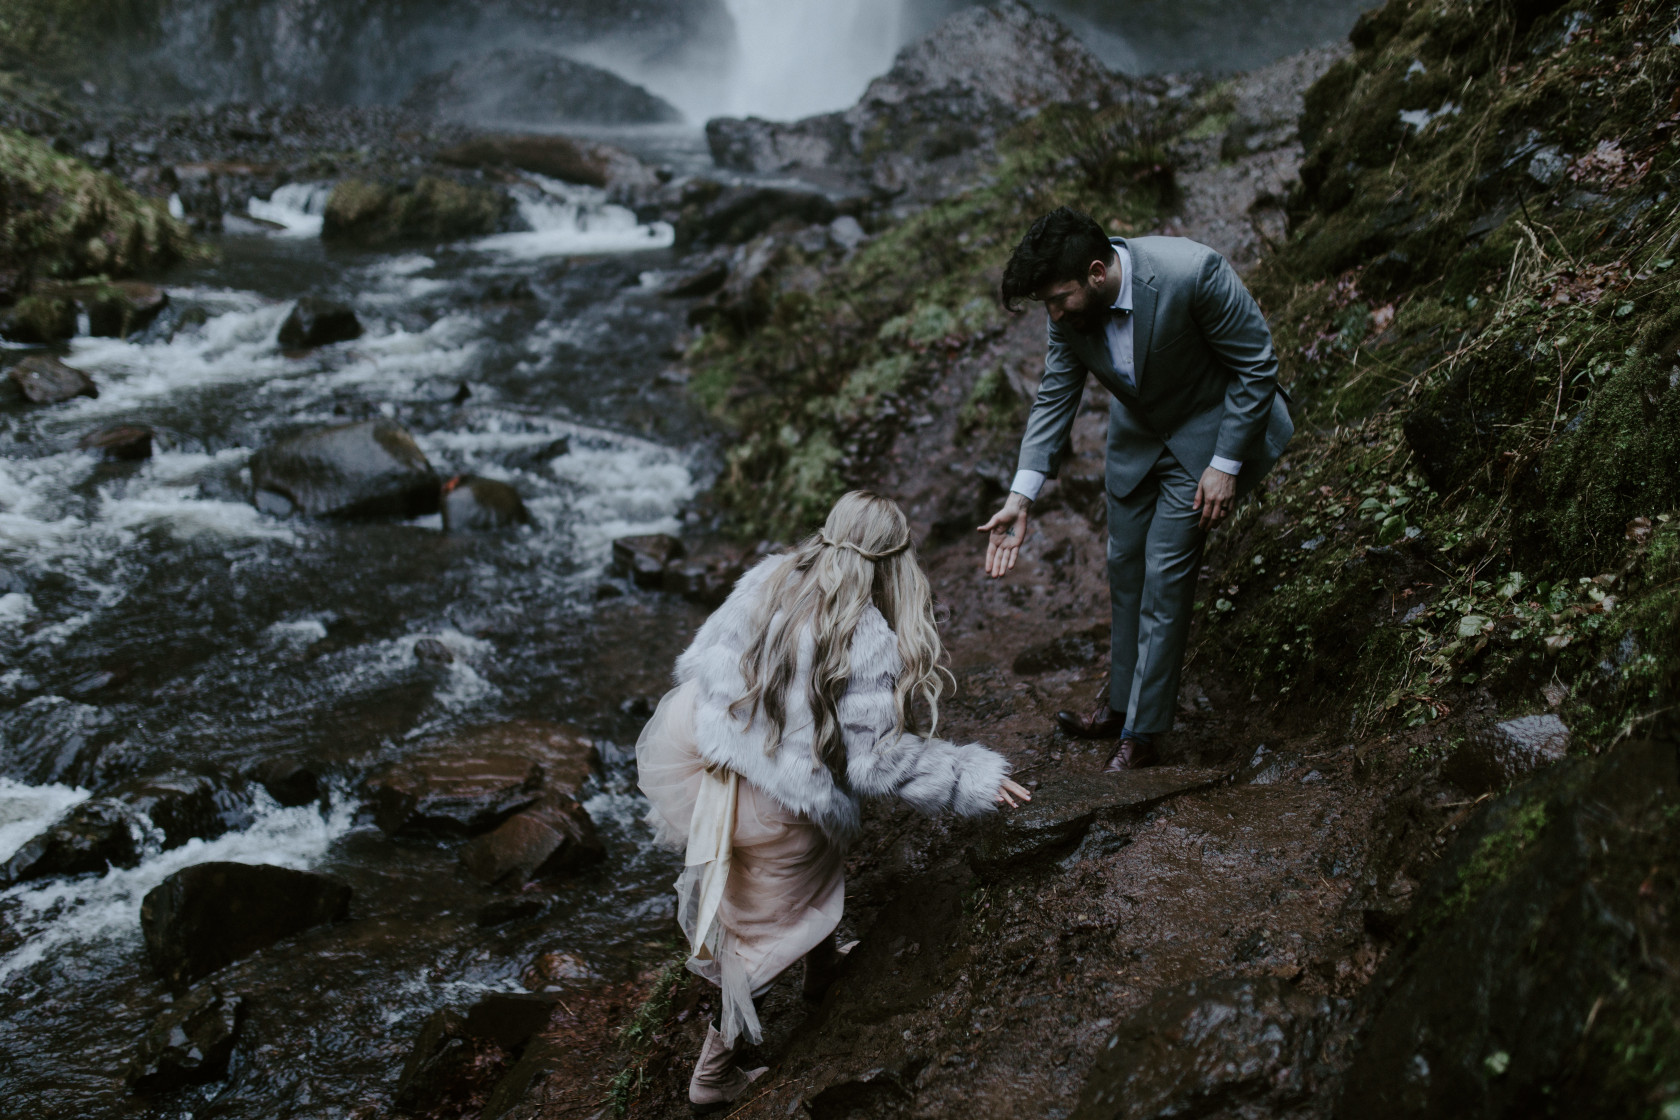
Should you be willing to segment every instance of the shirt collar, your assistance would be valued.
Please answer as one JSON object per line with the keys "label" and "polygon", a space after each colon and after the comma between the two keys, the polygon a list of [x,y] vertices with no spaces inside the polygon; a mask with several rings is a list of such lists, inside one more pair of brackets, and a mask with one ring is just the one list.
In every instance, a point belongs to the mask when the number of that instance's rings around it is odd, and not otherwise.
{"label": "shirt collar", "polygon": [[1122,279],[1118,295],[1111,308],[1129,313],[1133,310],[1132,271],[1131,257],[1128,249],[1123,243],[1115,246],[1121,271]]}

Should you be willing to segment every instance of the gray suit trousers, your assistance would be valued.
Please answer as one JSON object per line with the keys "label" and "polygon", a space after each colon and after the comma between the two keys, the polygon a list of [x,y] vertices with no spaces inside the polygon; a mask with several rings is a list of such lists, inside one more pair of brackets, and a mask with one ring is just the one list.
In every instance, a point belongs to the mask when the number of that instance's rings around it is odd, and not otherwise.
{"label": "gray suit trousers", "polygon": [[1148,733],[1171,731],[1175,712],[1181,665],[1191,624],[1195,589],[1207,532],[1199,526],[1200,514],[1191,510],[1199,481],[1165,447],[1141,482],[1122,499],[1108,493],[1108,569],[1112,607],[1110,707],[1125,713],[1127,729]]}

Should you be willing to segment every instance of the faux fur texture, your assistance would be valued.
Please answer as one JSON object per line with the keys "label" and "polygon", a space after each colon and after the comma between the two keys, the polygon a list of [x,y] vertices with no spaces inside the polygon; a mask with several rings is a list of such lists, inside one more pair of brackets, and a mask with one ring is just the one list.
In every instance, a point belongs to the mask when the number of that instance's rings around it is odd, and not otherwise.
{"label": "faux fur texture", "polygon": [[875,606],[866,607],[851,644],[851,678],[838,708],[847,757],[845,789],[814,754],[814,723],[807,690],[815,643],[808,629],[799,643],[799,664],[787,694],[787,723],[777,750],[767,753],[768,723],[759,711],[747,723],[728,708],[747,691],[738,664],[750,641],[750,622],[768,576],[788,557],[769,557],[744,575],[723,605],[707,620],[676,665],[677,684],[697,680],[695,723],[700,754],[709,761],[728,767],[789,810],[804,815],[829,835],[843,840],[856,834],[860,824],[859,796],[897,796],[925,814],[949,809],[969,817],[994,810],[996,791],[1010,769],[1003,756],[978,744],[959,746],[940,739],[895,731],[894,685],[903,668],[895,634]]}

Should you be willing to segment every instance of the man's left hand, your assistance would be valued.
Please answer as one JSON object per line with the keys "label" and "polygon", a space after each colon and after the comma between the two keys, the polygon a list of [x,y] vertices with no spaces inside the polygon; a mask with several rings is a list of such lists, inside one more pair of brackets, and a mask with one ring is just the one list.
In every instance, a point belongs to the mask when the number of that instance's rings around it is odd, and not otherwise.
{"label": "man's left hand", "polygon": [[1229,514],[1235,499],[1237,477],[1210,466],[1204,471],[1199,482],[1192,510],[1201,512],[1200,527],[1208,529],[1216,525]]}

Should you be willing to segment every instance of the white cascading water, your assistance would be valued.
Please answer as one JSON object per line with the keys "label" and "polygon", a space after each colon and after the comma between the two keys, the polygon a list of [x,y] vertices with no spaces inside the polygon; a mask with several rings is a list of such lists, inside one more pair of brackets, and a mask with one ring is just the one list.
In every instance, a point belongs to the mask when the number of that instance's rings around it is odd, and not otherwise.
{"label": "white cascading water", "polygon": [[725,0],[736,27],[738,52],[722,113],[788,120],[844,108],[854,104],[872,79],[888,70],[898,49],[903,45],[905,0]]}

